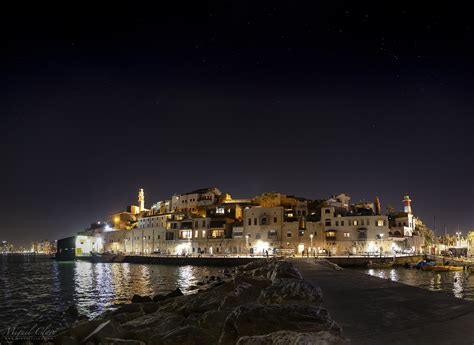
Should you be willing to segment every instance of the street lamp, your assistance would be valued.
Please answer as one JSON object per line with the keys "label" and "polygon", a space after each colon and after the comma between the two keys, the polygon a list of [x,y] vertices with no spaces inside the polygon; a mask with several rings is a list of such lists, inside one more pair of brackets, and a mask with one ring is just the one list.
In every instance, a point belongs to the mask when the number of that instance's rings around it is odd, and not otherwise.
{"label": "street lamp", "polygon": [[249,247],[248,249],[249,243],[249,235],[247,234],[245,235],[246,241],[246,247],[248,254],[249,252]]}
{"label": "street lamp", "polygon": [[456,231],[457,239],[457,247],[460,247],[460,237],[462,233],[463,232],[458,231],[457,233]]}
{"label": "street lamp", "polygon": [[382,233],[378,236],[380,236],[381,243],[380,250],[380,256],[382,256],[383,252],[383,238],[384,234]]}

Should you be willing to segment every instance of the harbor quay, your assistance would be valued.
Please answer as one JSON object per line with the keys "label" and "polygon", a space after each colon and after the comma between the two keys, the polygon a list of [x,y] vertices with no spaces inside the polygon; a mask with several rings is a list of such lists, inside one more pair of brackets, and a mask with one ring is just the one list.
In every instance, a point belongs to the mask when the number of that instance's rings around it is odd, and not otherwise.
{"label": "harbor quay", "polygon": [[[111,263],[116,262],[149,264],[172,265],[182,266],[186,265],[203,266],[224,266],[229,267],[243,265],[253,261],[257,261],[270,258],[266,256],[224,255],[220,256],[200,255],[193,256],[193,255],[186,256],[174,255],[95,255],[87,256],[86,255],[76,257],[77,260],[92,262]],[[427,257],[420,255],[400,255],[395,257],[375,256],[342,256],[320,257],[311,257],[314,259],[325,259],[342,267],[366,267],[368,263],[380,263],[389,262],[396,266],[400,266],[408,264],[414,265]],[[308,256],[292,257],[297,260],[307,260]]]}
{"label": "harbor quay", "polygon": [[366,345],[377,344],[403,344],[407,345],[434,344],[463,344],[470,345],[474,344],[474,302],[456,298],[446,292],[432,291],[394,282],[390,280],[367,275],[359,271],[335,268],[313,260],[299,260],[289,259],[305,280],[312,284],[317,284],[323,292],[323,299],[322,306],[329,310],[332,318],[341,326],[344,336],[348,337],[353,345],[362,344]]}

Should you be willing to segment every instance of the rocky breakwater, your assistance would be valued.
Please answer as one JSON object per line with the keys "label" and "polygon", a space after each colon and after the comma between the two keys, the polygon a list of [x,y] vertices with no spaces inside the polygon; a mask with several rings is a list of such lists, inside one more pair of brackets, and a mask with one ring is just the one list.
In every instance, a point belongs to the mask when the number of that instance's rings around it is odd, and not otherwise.
{"label": "rocky breakwater", "polygon": [[196,294],[184,295],[178,290],[166,296],[144,297],[135,297],[133,303],[125,305],[96,319],[80,323],[58,335],[53,342],[57,344],[160,344],[166,345],[177,344],[237,344],[241,345],[286,344],[324,344],[329,345],[346,344],[347,340],[341,334],[341,329],[330,317],[327,311],[320,306],[322,295],[320,288],[312,285],[303,279],[298,271],[287,261],[271,259],[253,262],[239,268],[232,274],[210,280],[198,290]]}

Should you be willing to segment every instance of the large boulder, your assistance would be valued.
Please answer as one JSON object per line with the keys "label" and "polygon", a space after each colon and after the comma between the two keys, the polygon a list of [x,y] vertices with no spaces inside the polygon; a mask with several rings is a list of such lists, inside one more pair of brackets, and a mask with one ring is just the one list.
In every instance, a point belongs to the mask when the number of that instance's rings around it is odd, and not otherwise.
{"label": "large boulder", "polygon": [[238,340],[237,345],[267,345],[271,344],[278,345],[308,345],[312,344],[325,345],[347,345],[348,343],[347,339],[338,335],[336,335],[330,332],[324,331],[314,333],[314,332],[308,333],[310,332],[301,333],[290,331],[278,331],[266,335],[250,336],[242,337]]}
{"label": "large boulder", "polygon": [[292,264],[286,261],[283,261],[276,263],[275,267],[269,275],[268,278],[272,281],[279,279],[285,278],[288,279],[302,279],[302,277],[300,273],[297,269],[294,268]]}
{"label": "large boulder", "polygon": [[136,295],[136,294],[132,297],[131,302],[134,303],[139,303],[152,302],[152,298],[148,296],[146,296]]}
{"label": "large boulder", "polygon": [[110,338],[105,338],[103,344],[110,345],[145,345],[146,343],[141,341],[129,339],[128,340],[124,339]]}
{"label": "large boulder", "polygon": [[189,325],[184,325],[186,326],[179,327],[172,330],[163,336],[159,337],[155,337],[151,339],[150,344],[170,345],[209,345],[209,335],[207,334],[201,329],[195,326]]}
{"label": "large boulder", "polygon": [[262,290],[257,300],[258,303],[265,304],[320,304],[322,301],[322,293],[320,288],[313,285],[305,280],[299,279],[275,279],[272,285]]}
{"label": "large boulder", "polygon": [[157,313],[148,314],[123,324],[122,327],[125,331],[128,331],[128,338],[134,339],[146,342],[148,342],[151,337],[160,337],[164,335],[174,328],[180,327],[185,319],[183,316],[174,313],[166,312],[155,312]]}
{"label": "large boulder", "polygon": [[143,305],[140,303],[130,303],[132,304],[127,304],[123,305],[119,308],[118,309],[113,311],[112,314],[113,315],[124,313],[134,313],[138,312],[143,313]]}
{"label": "large boulder", "polygon": [[225,322],[219,342],[221,344],[235,344],[240,337],[247,336],[261,335],[283,330],[287,330],[301,332],[312,332],[327,331],[340,336],[341,329],[334,321],[330,319],[328,312],[319,306],[294,304],[290,305],[262,305],[254,303],[240,305],[230,313]]}
{"label": "large boulder", "polygon": [[205,331],[210,334],[214,336],[216,343],[219,338],[226,319],[231,311],[229,310],[212,310],[203,314],[199,320],[198,326]]}
{"label": "large boulder", "polygon": [[265,260],[260,259],[260,260],[251,261],[251,262],[245,265],[239,267],[238,270],[240,272],[250,271],[261,267],[269,263],[267,262],[269,261]]}
{"label": "large boulder", "polygon": [[132,320],[136,319],[142,316],[144,314],[140,312],[135,312],[133,313],[124,313],[118,314],[111,316],[111,318],[121,324],[125,323]]}
{"label": "large boulder", "polygon": [[[194,313],[203,313],[212,310],[218,309],[223,299],[228,293],[234,289],[234,285],[233,282],[228,282],[216,287],[191,296],[186,296],[178,297],[176,303],[171,303],[159,309],[178,313],[186,317]],[[183,297],[189,297],[184,303],[180,302]]]}
{"label": "large boulder", "polygon": [[61,343],[60,338],[64,337],[68,338],[69,337],[77,340],[80,342],[86,338],[90,334],[102,323],[98,320],[91,320],[87,321],[80,322],[69,329],[59,333],[54,340],[55,343]]}
{"label": "large boulder", "polygon": [[180,289],[178,288],[176,289],[175,290],[171,292],[166,295],[166,298],[172,298],[182,296],[184,295]]}
{"label": "large boulder", "polygon": [[167,298],[166,295],[160,294],[158,294],[153,297],[153,302],[158,302],[166,299]]}
{"label": "large boulder", "polygon": [[127,336],[126,332],[122,329],[120,324],[113,320],[108,320],[103,322],[98,326],[84,339],[83,338],[82,343],[86,343],[89,342],[103,344],[106,338],[123,338]]}
{"label": "large boulder", "polygon": [[234,283],[236,287],[226,295],[223,298],[220,304],[219,309],[221,310],[232,309],[239,305],[247,303],[254,302],[258,299],[261,293],[262,289],[268,288],[270,285],[270,281],[263,279],[256,279],[249,277],[242,276],[235,278]]}

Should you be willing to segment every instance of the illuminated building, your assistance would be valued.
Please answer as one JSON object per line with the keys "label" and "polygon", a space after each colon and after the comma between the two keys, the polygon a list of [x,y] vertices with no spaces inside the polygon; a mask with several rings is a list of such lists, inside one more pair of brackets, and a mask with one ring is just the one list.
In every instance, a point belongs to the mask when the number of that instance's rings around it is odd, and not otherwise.
{"label": "illuminated building", "polygon": [[145,209],[143,188],[139,190],[139,206],[129,206],[127,210],[112,214],[110,225],[98,222],[80,235],[87,235],[76,248],[82,248],[80,255],[87,255],[87,249],[118,254],[147,255],[155,254],[192,255],[208,254],[217,255],[271,255],[275,254],[290,255],[318,255],[322,254],[341,255],[390,254],[407,250],[420,251],[423,246],[423,240],[417,231],[409,197],[405,197],[403,203],[405,212],[383,215],[378,197],[374,202],[350,203],[350,197],[342,193],[327,199],[311,200],[274,192],[264,193],[252,199],[235,199],[216,188],[205,188],[174,196],[169,199],[154,203],[150,209]]}

